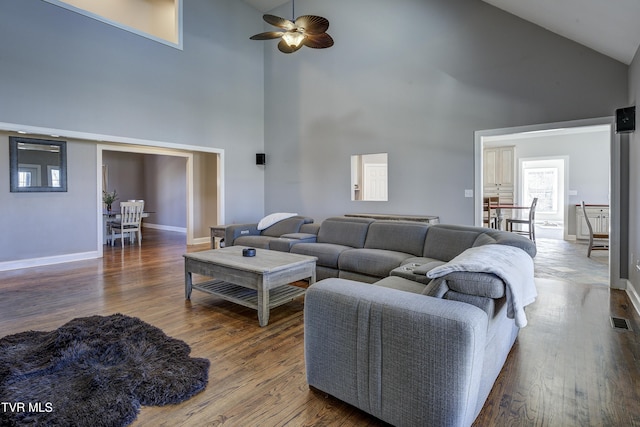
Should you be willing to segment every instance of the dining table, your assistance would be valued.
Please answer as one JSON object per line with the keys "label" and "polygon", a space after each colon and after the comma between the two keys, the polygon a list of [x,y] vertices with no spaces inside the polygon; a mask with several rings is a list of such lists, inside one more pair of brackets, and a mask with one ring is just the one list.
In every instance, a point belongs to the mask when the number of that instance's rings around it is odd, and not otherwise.
{"label": "dining table", "polygon": [[515,210],[521,210],[530,209],[531,205],[524,206],[520,205],[512,204],[495,204],[491,203],[489,206],[490,210],[495,210],[497,219],[497,223],[496,226],[498,230],[502,230],[502,226],[504,215],[503,209],[508,210],[514,209]]}

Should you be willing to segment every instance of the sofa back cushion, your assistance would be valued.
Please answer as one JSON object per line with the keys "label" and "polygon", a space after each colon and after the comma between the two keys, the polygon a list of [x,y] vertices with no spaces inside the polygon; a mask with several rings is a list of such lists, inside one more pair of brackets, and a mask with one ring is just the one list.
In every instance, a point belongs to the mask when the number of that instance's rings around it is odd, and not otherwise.
{"label": "sofa back cushion", "polygon": [[473,246],[482,229],[478,228],[474,230],[462,227],[434,225],[428,229],[425,241],[423,257],[434,258],[448,262],[467,249]]}
{"label": "sofa back cushion", "polygon": [[416,256],[422,256],[424,247],[425,237],[427,233],[428,225],[424,223],[397,221],[389,221],[381,220],[373,223],[369,226],[364,247],[370,249],[382,249],[392,251],[407,253]]}
{"label": "sofa back cushion", "polygon": [[266,236],[275,237],[279,237],[284,234],[295,233],[299,232],[301,225],[305,222],[305,218],[300,216],[296,216],[277,222],[269,227],[261,231],[261,235]]}
{"label": "sofa back cushion", "polygon": [[317,243],[329,243],[356,248],[363,248],[369,226],[373,221],[372,219],[343,217],[333,217],[323,221],[318,232]]}

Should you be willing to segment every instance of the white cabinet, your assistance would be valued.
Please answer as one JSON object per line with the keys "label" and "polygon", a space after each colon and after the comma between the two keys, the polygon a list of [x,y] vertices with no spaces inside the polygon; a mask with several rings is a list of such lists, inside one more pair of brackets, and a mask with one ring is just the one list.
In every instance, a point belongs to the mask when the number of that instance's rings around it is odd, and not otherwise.
{"label": "white cabinet", "polygon": [[483,158],[484,187],[509,187],[513,191],[515,174],[515,146],[504,146],[502,147],[493,147],[484,149]]}
{"label": "white cabinet", "polygon": [[[515,180],[515,146],[503,146],[499,147],[488,147],[483,149],[483,197],[498,197],[498,204],[514,204],[515,200],[514,184]],[[511,218],[512,210],[503,210],[504,218]]]}
{"label": "white cabinet", "polygon": [[[609,207],[606,205],[593,205],[585,207],[586,212],[592,226],[594,233],[609,233]],[[581,205],[576,205],[576,226],[577,224],[576,235],[576,239],[589,239],[589,234],[588,227],[586,223],[584,215],[582,211]]]}

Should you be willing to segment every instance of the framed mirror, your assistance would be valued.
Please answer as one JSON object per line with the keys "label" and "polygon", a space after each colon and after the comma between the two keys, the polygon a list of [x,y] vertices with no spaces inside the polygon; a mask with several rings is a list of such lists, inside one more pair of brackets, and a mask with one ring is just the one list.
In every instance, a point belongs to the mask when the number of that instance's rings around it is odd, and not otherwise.
{"label": "framed mirror", "polygon": [[28,138],[22,137],[9,137],[10,153],[10,192],[67,192],[66,148],[66,141],[60,141]]}
{"label": "framed mirror", "polygon": [[377,153],[375,154],[360,154],[351,156],[351,201],[388,201],[388,153]]}

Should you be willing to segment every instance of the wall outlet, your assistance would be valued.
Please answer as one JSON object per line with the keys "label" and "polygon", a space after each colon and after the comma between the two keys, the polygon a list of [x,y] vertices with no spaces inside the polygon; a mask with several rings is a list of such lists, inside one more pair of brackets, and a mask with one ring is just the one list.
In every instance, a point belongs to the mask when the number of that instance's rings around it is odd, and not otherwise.
{"label": "wall outlet", "polygon": [[578,191],[576,190],[569,190],[568,193],[569,196],[576,196],[578,195]]}
{"label": "wall outlet", "polygon": [[466,189],[465,188],[464,193],[465,198],[472,198],[473,196],[473,190],[471,189]]}

